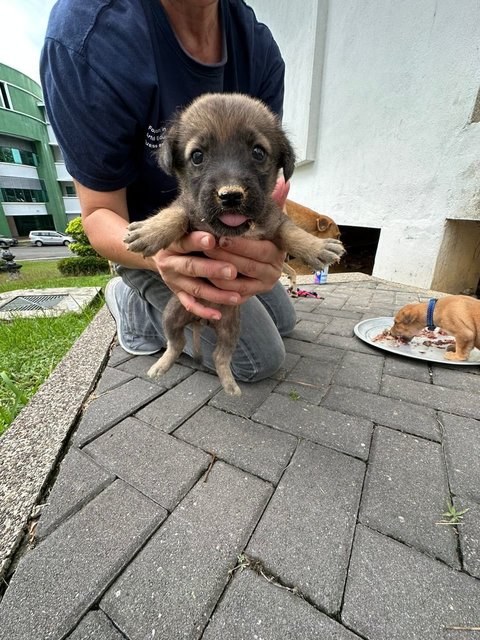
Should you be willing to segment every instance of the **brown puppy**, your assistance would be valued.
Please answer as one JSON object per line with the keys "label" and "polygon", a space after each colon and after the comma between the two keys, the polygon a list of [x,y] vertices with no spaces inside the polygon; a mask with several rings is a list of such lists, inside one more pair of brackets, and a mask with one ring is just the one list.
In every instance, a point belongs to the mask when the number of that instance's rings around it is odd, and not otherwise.
{"label": "brown puppy", "polygon": [[[329,217],[323,214],[320,214],[311,209],[291,200],[287,200],[284,209],[285,212],[296,225],[313,235],[319,238],[330,238],[339,239],[341,234],[337,224]],[[296,291],[296,271],[288,262],[296,256],[287,256],[287,260],[284,264],[283,270],[290,280],[289,291]]]}
{"label": "brown puppy", "polygon": [[427,319],[429,302],[408,304],[400,309],[395,316],[394,326],[390,329],[391,336],[410,339],[415,336],[430,323],[431,327],[438,326],[456,339],[456,343],[452,350],[445,353],[445,358],[454,361],[463,361],[468,359],[470,353],[474,347],[480,349],[480,300],[461,295],[453,295],[439,299],[432,305],[431,318]]}
{"label": "brown puppy", "polygon": [[[294,168],[294,154],[278,120],[262,102],[240,94],[207,94],[197,99],[174,119],[159,152],[159,163],[164,170],[177,176],[180,194],[170,206],[147,220],[130,224],[125,241],[130,249],[149,257],[193,230],[208,231],[216,237],[242,235],[254,238],[271,240],[288,253],[297,256],[317,270],[338,260],[345,250],[337,239],[318,239],[296,226],[271,198],[279,170],[283,169],[285,179],[289,180]],[[231,373],[230,362],[239,337],[239,307],[217,305],[204,301],[207,306],[221,309],[222,319],[211,324],[217,335],[217,345],[213,355],[216,369],[225,391],[231,395],[241,395]],[[147,374],[152,377],[166,372],[182,352],[185,344],[184,326],[201,321],[185,309],[173,295],[164,311],[163,326],[168,342],[166,352]]]}

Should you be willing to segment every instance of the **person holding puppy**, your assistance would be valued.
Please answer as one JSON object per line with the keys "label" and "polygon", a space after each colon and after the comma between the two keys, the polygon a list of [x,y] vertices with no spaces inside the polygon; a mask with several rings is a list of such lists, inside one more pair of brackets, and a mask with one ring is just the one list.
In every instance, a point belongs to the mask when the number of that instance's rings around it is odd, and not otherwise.
{"label": "person holding puppy", "polygon": [[[202,93],[241,92],[260,99],[281,117],[284,88],[284,62],[269,29],[257,21],[252,10],[241,0],[59,0],[52,11],[41,58],[41,75],[47,113],[63,153],[68,172],[73,176],[81,205],[84,228],[95,250],[116,264],[120,277],[107,284],[106,302],[116,321],[119,342],[130,354],[152,354],[165,347],[161,315],[173,291],[186,309],[210,322],[219,318],[219,310],[200,303],[199,299],[223,305],[241,305],[241,336],[232,361],[232,372],[239,381],[254,381],[270,376],[282,365],[285,353],[281,336],[289,333],[295,325],[295,313],[289,297],[278,281],[285,256],[273,243],[239,237],[218,239],[206,232],[194,232],[148,258],[129,252],[123,241],[128,223],[146,218],[176,199],[176,182],[160,170],[155,159],[172,115]],[[202,333],[202,357],[205,365],[213,370],[214,333],[208,326]],[[282,206],[287,196],[288,185],[280,178],[272,196]],[[194,354],[191,334],[188,330],[185,352]]]}

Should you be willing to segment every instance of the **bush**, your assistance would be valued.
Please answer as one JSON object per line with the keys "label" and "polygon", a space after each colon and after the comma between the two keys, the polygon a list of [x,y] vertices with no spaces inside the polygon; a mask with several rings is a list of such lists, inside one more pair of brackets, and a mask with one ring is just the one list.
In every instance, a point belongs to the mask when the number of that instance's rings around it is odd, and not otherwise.
{"label": "bush", "polygon": [[67,276],[73,276],[94,275],[102,273],[109,273],[109,264],[108,260],[97,255],[98,256],[89,256],[70,258],[65,258],[58,261],[57,266],[62,275]]}
{"label": "bush", "polygon": [[99,255],[93,247],[92,247],[84,230],[81,217],[76,217],[69,222],[66,228],[65,232],[73,238],[75,242],[71,243],[68,248],[77,255],[82,257],[93,256],[99,257]]}

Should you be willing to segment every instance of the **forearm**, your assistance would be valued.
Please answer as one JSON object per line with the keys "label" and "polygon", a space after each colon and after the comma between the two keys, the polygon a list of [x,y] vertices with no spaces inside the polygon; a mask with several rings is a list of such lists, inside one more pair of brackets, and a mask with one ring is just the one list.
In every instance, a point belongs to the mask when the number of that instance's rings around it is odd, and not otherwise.
{"label": "forearm", "polygon": [[144,258],[141,254],[128,251],[127,247],[123,241],[126,233],[126,229],[128,222],[111,210],[105,209],[97,209],[88,215],[83,217],[83,225],[90,242],[98,253],[113,262],[132,268],[147,269],[157,271],[154,261],[150,258]]}

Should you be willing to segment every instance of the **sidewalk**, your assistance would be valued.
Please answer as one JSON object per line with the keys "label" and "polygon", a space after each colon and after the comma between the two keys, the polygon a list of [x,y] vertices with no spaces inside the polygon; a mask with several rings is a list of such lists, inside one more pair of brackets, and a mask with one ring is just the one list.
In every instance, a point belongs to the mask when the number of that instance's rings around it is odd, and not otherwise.
{"label": "sidewalk", "polygon": [[[360,319],[392,315],[401,305],[429,297],[428,293],[368,278],[360,281],[333,282],[315,289],[324,299],[297,299],[298,326],[286,342],[287,356],[283,370],[271,379],[252,385],[242,385],[242,398],[226,397],[217,380],[184,356],[164,377],[151,381],[145,373],[157,357],[132,357],[115,346],[98,384],[85,407],[36,528],[36,545],[23,554],[0,604],[0,640],[175,640],[179,639],[232,640],[479,640],[480,620],[480,367],[431,366],[370,347],[353,336],[352,329]],[[460,525],[439,524],[450,500],[459,512],[468,508]]]}

